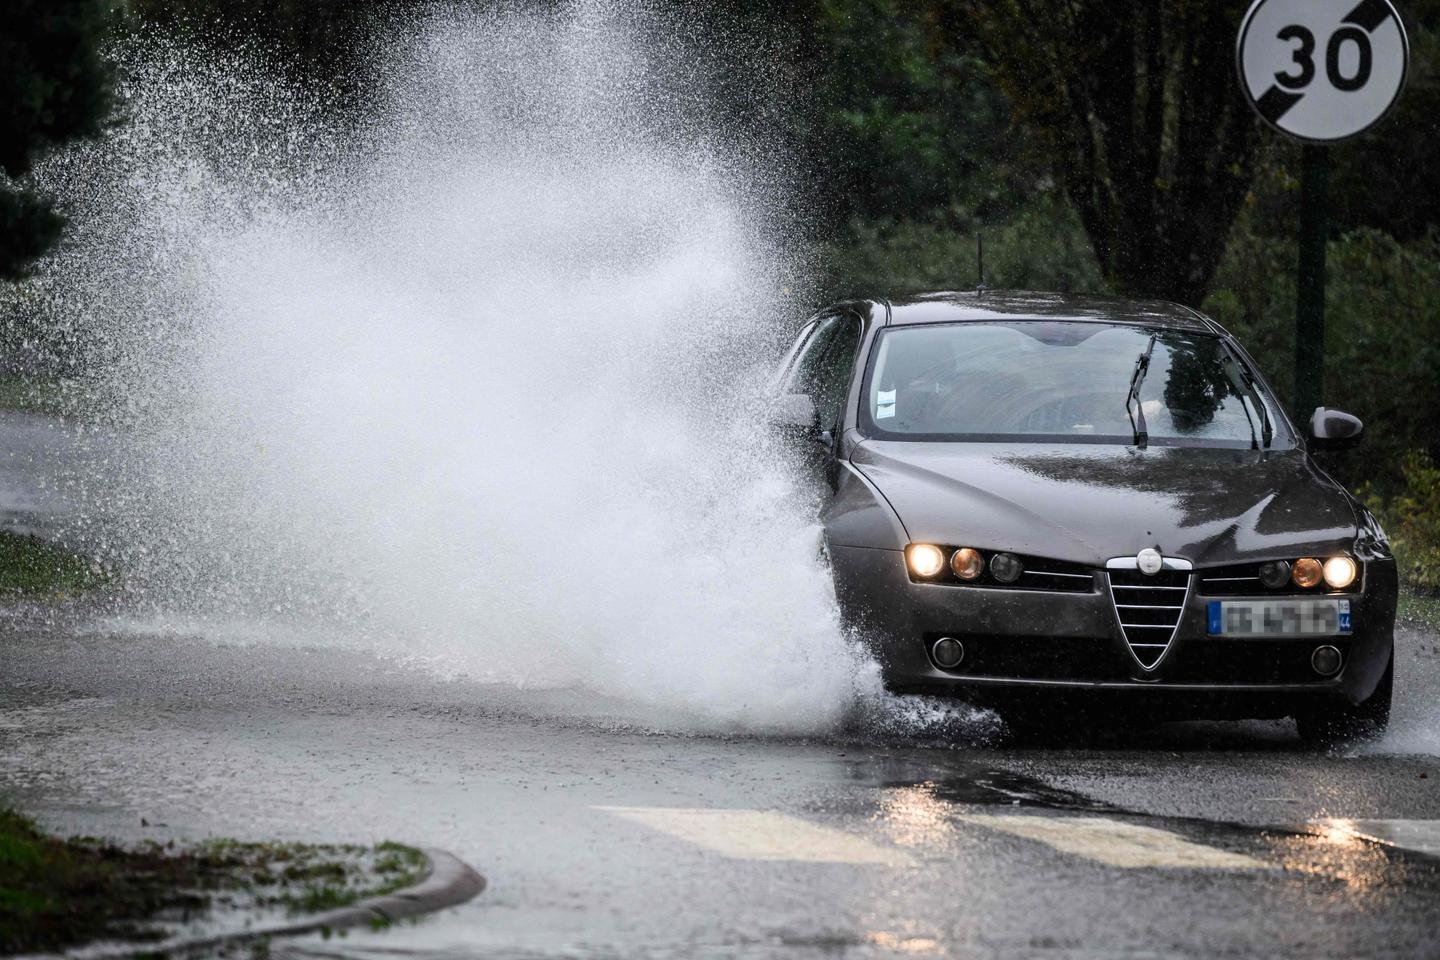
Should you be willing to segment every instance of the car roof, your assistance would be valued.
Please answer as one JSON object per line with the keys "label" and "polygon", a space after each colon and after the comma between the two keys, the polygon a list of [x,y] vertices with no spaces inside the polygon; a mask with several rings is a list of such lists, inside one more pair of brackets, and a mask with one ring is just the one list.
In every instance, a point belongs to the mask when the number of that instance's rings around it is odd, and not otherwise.
{"label": "car roof", "polygon": [[1188,307],[1167,301],[1023,291],[950,291],[921,294],[888,301],[890,324],[895,325],[997,320],[1038,319],[1057,321],[1119,323],[1166,329],[1188,330],[1224,334],[1219,325]]}

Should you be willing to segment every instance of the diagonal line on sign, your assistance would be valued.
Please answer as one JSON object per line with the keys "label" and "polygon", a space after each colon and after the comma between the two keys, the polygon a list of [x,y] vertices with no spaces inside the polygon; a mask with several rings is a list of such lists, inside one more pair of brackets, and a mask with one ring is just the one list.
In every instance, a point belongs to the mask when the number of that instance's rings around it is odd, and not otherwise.
{"label": "diagonal line on sign", "polygon": [[1275,123],[1296,104],[1302,99],[1302,94],[1285,91],[1277,85],[1272,85],[1256,102],[1256,108],[1265,119],[1271,123]]}
{"label": "diagonal line on sign", "polygon": [[1363,0],[1341,22],[1357,25],[1368,32],[1372,32],[1391,16],[1390,6],[1383,0]]}

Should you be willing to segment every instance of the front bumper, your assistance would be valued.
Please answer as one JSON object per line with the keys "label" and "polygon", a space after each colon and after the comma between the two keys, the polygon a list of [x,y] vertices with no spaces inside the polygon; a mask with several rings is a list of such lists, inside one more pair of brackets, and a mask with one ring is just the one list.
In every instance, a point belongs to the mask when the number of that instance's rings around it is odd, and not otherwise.
{"label": "front bumper", "polygon": [[[1396,596],[1394,561],[1367,562],[1364,593],[1352,596],[1353,632],[1348,636],[1259,639],[1213,638],[1207,632],[1204,597],[1191,589],[1169,652],[1153,671],[1144,670],[1130,654],[1103,571],[1097,570],[1089,592],[1060,592],[914,583],[908,578],[900,551],[833,546],[829,547],[842,612],[870,643],[887,686],[894,691],[962,696],[978,702],[1000,702],[1021,697],[1032,700],[1043,692],[1058,698],[1111,697],[1138,705],[1154,705],[1171,713],[1201,716],[1282,716],[1320,701],[1356,704],[1371,696],[1391,657]],[[954,636],[966,644],[967,658],[953,670],[942,669],[930,660],[929,645],[940,636]],[[1311,651],[1322,642],[1340,647],[1346,660],[1339,674],[1320,678],[1308,664]]]}

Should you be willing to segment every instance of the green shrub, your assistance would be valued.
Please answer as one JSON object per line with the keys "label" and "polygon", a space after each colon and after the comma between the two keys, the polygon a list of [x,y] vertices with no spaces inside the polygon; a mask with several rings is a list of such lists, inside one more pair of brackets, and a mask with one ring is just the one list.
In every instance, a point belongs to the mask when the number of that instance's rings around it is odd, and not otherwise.
{"label": "green shrub", "polygon": [[1374,494],[1367,496],[1369,506],[1381,519],[1391,540],[1402,580],[1415,590],[1434,595],[1440,595],[1440,469],[1426,452],[1416,450],[1404,457],[1401,468],[1406,485],[1404,492],[1388,501]]}
{"label": "green shrub", "polygon": [[34,595],[78,592],[100,586],[108,580],[105,571],[88,558],[35,536],[0,530],[0,599],[9,592]]}
{"label": "green shrub", "polygon": [[[1361,416],[1366,425],[1366,440],[1355,451],[1326,456],[1326,467],[1351,486],[1372,483],[1388,498],[1403,493],[1402,462],[1406,451],[1419,449],[1440,456],[1440,422],[1431,412],[1440,392],[1440,232],[1405,244],[1379,231],[1365,229],[1350,232],[1328,244],[1324,403]],[[1284,399],[1291,397],[1293,388],[1295,307],[1295,242],[1254,234],[1242,216],[1204,309],[1242,339]],[[1291,410],[1299,423],[1308,420],[1307,412]]]}

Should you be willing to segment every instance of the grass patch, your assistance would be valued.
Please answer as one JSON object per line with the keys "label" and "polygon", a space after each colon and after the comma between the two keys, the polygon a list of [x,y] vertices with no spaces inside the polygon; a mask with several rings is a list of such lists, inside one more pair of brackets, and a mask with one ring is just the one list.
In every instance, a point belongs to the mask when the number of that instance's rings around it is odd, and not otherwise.
{"label": "grass patch", "polygon": [[0,530],[0,592],[15,592],[27,594],[47,594],[85,591],[102,585],[108,578],[104,571],[90,559],[35,536]]}
{"label": "grass patch", "polygon": [[0,953],[62,950],[95,940],[114,939],[153,944],[172,936],[186,925],[216,910],[277,911],[297,915],[348,905],[362,898],[395,891],[419,881],[427,862],[418,850],[391,843],[375,846],[256,843],[220,840],[180,847],[150,843],[124,848],[92,837],[63,840],[43,834],[29,819],[0,807]]}
{"label": "grass patch", "polygon": [[208,907],[208,898],[195,890],[205,885],[199,866],[186,858],[168,856],[158,849],[129,851],[92,841],[63,841],[43,835],[31,822],[11,811],[0,809],[0,953],[36,950],[53,950],[105,936],[134,940],[156,940],[156,932],[146,927],[145,920],[163,912],[186,914]]}

